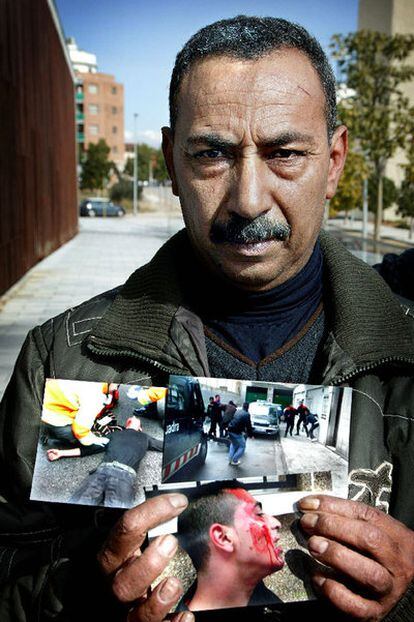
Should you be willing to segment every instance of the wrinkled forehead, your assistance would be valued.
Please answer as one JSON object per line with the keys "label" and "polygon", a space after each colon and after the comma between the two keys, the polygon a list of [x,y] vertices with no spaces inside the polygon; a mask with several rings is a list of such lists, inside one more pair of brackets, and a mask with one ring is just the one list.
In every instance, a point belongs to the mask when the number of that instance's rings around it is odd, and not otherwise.
{"label": "wrinkled forehead", "polygon": [[325,98],[322,86],[317,72],[306,55],[296,49],[280,49],[255,60],[242,60],[225,56],[211,57],[195,63],[184,77],[180,87],[177,103],[178,112],[176,125],[188,129],[193,125],[203,123],[208,125],[224,117],[228,119],[263,120],[281,114],[318,114],[325,121]]}

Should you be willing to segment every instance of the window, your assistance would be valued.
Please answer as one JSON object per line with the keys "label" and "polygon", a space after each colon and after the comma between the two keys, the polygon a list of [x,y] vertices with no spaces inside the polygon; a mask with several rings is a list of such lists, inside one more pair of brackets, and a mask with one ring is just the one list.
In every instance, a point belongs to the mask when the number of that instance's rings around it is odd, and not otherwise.
{"label": "window", "polygon": [[118,129],[117,126],[113,126],[112,128],[112,132],[113,134],[117,134]]}
{"label": "window", "polygon": [[97,104],[89,104],[88,109],[90,114],[98,114],[99,112],[99,105]]}
{"label": "window", "polygon": [[118,110],[117,111],[117,107],[113,106],[112,109],[112,114],[117,114]]}
{"label": "window", "polygon": [[97,135],[99,131],[99,126],[97,125],[90,125],[89,128],[89,133],[93,135]]}
{"label": "window", "polygon": [[115,146],[112,148],[112,152],[116,154],[117,152],[118,154],[118,150],[117,146]]}
{"label": "window", "polygon": [[113,86],[111,89],[112,94],[116,94],[117,92],[117,87]]}
{"label": "window", "polygon": [[93,83],[92,83],[88,85],[88,92],[91,94],[97,94],[99,90],[98,85]]}

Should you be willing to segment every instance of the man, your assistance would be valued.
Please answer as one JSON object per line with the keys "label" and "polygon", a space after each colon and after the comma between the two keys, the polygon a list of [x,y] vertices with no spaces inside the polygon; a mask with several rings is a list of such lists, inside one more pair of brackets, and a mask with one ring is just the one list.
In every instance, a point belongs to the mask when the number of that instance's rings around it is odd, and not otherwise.
{"label": "man", "polygon": [[229,483],[201,486],[194,496],[191,496],[189,506],[178,518],[177,533],[181,547],[189,554],[197,573],[197,579],[181,600],[178,610],[188,609],[192,611],[238,607],[249,605],[268,605],[282,602],[272,591],[265,587],[262,579],[284,567],[283,551],[279,544],[279,531],[281,524],[275,517],[263,512],[261,506],[251,494],[240,485],[229,488]]}
{"label": "man", "polygon": [[[105,454],[102,463],[93,471],[89,475],[78,490],[72,495],[70,502],[89,505],[103,505],[109,507],[122,507],[127,508],[132,506],[135,498],[135,484],[139,465],[148,450],[162,451],[163,442],[143,432],[141,421],[138,417],[132,416],[126,422],[125,429],[112,432],[108,438],[109,442],[104,449]],[[51,449],[47,451],[48,460],[53,461],[67,457],[80,457],[85,454],[83,448],[73,448],[71,449]]]}
{"label": "man", "polygon": [[308,425],[310,425],[311,426],[309,431],[307,431],[308,433],[308,437],[312,440],[316,439],[315,438],[314,433],[315,429],[319,427],[318,415],[313,413],[309,413],[306,420],[306,430]]}
{"label": "man", "polygon": [[309,434],[307,427],[307,418],[310,413],[308,407],[304,404],[304,400],[301,400],[299,405],[297,409],[297,414],[299,415],[297,423],[296,431],[296,435],[300,435],[300,427],[302,423],[302,425],[308,438]]}
{"label": "man", "polygon": [[119,396],[118,385],[105,383],[79,382],[74,381],[49,379],[46,385],[41,419],[43,424],[43,439],[45,444],[51,447],[84,447],[84,454],[99,452],[107,440],[94,434],[91,430],[96,420],[118,401]]}
{"label": "man", "polygon": [[222,420],[222,413],[224,409],[224,405],[221,404],[221,398],[219,394],[215,395],[211,404],[211,407],[209,411],[210,421],[209,437],[214,439],[217,435],[217,425],[221,426],[220,425]]}
{"label": "man", "polygon": [[235,414],[237,410],[236,404],[230,399],[228,403],[225,407],[220,428],[220,436],[225,437],[228,433],[228,429],[229,425]]}
{"label": "man", "polygon": [[[413,411],[414,331],[412,318],[405,313],[380,277],[320,230],[326,201],[333,197],[346,158],[347,128],[335,124],[335,79],[320,45],[302,28],[284,20],[240,16],[205,27],[190,40],[177,57],[170,88],[171,129],[163,129],[163,146],[174,193],[180,197],[186,228],[165,245],[148,265],[135,272],[121,289],[109,292],[65,313],[29,333],[3,401],[0,415],[2,494],[9,504],[0,504],[0,512],[5,513],[9,580],[5,587],[5,620],[10,610],[27,611],[25,593],[32,591],[34,608],[79,619],[79,610],[64,591],[71,575],[95,586],[101,597],[81,606],[85,616],[97,617],[96,606],[101,606],[107,618],[111,601],[96,570],[96,552],[109,525],[84,512],[28,502],[38,434],[44,377],[97,380],[108,377],[114,382],[143,382],[163,387],[171,374],[353,386],[350,456],[350,495],[359,502],[312,497],[302,501],[302,526],[310,536],[309,550],[322,565],[312,574],[321,594],[332,605],[331,620],[343,613],[359,620],[395,620],[414,615],[414,576]],[[147,529],[179,514],[187,503],[182,495],[165,495],[126,512],[109,536],[98,559],[104,574],[111,578],[114,597],[130,605],[129,621],[161,622],[183,592],[178,581],[165,578],[151,593],[149,589],[173,555],[177,544],[171,535],[155,540],[140,556]],[[207,301],[212,282],[220,299],[229,302],[218,311]],[[332,566],[338,574],[325,574],[325,566]],[[314,604],[316,616],[325,605]],[[76,329],[82,321],[82,336]]]}
{"label": "man", "polygon": [[243,407],[236,412],[228,426],[228,430],[230,442],[229,455],[229,464],[233,466],[238,466],[241,462],[240,458],[244,455],[246,448],[246,436],[253,437],[253,431],[249,411],[249,403],[243,403]]}
{"label": "man", "polygon": [[289,432],[291,437],[294,426],[295,419],[297,412],[297,410],[292,406],[294,405],[288,405],[284,410],[283,412],[286,424],[285,435],[286,438]]}

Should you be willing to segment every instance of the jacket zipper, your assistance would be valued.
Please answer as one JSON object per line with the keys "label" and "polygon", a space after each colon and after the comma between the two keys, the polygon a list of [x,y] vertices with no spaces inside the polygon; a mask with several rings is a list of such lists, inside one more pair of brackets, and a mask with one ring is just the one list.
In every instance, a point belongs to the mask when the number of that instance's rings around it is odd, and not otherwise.
{"label": "jacket zipper", "polygon": [[407,358],[403,357],[386,357],[374,362],[368,363],[353,370],[353,371],[333,379],[332,382],[333,385],[338,385],[349,380],[355,376],[359,374],[364,372],[369,371],[387,363],[394,362],[400,362],[407,363],[414,366],[414,359]]}
{"label": "jacket zipper", "polygon": [[[137,353],[131,350],[119,350],[113,349],[103,348],[99,350],[99,354],[106,357],[113,356],[124,356],[137,359],[158,369],[166,373],[171,374],[177,373],[178,369],[171,368],[163,365],[157,361],[144,356]],[[96,340],[92,336],[89,340],[95,342]],[[93,352],[96,349],[91,348]]]}

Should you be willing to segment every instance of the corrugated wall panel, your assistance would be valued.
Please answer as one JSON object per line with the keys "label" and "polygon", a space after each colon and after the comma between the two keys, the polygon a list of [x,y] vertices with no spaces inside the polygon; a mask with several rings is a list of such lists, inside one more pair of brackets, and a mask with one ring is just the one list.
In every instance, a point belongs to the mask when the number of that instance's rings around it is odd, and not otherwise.
{"label": "corrugated wall panel", "polygon": [[0,0],[0,295],[13,284],[33,265],[76,234],[78,225],[76,178],[76,156],[74,86],[47,0]]}

